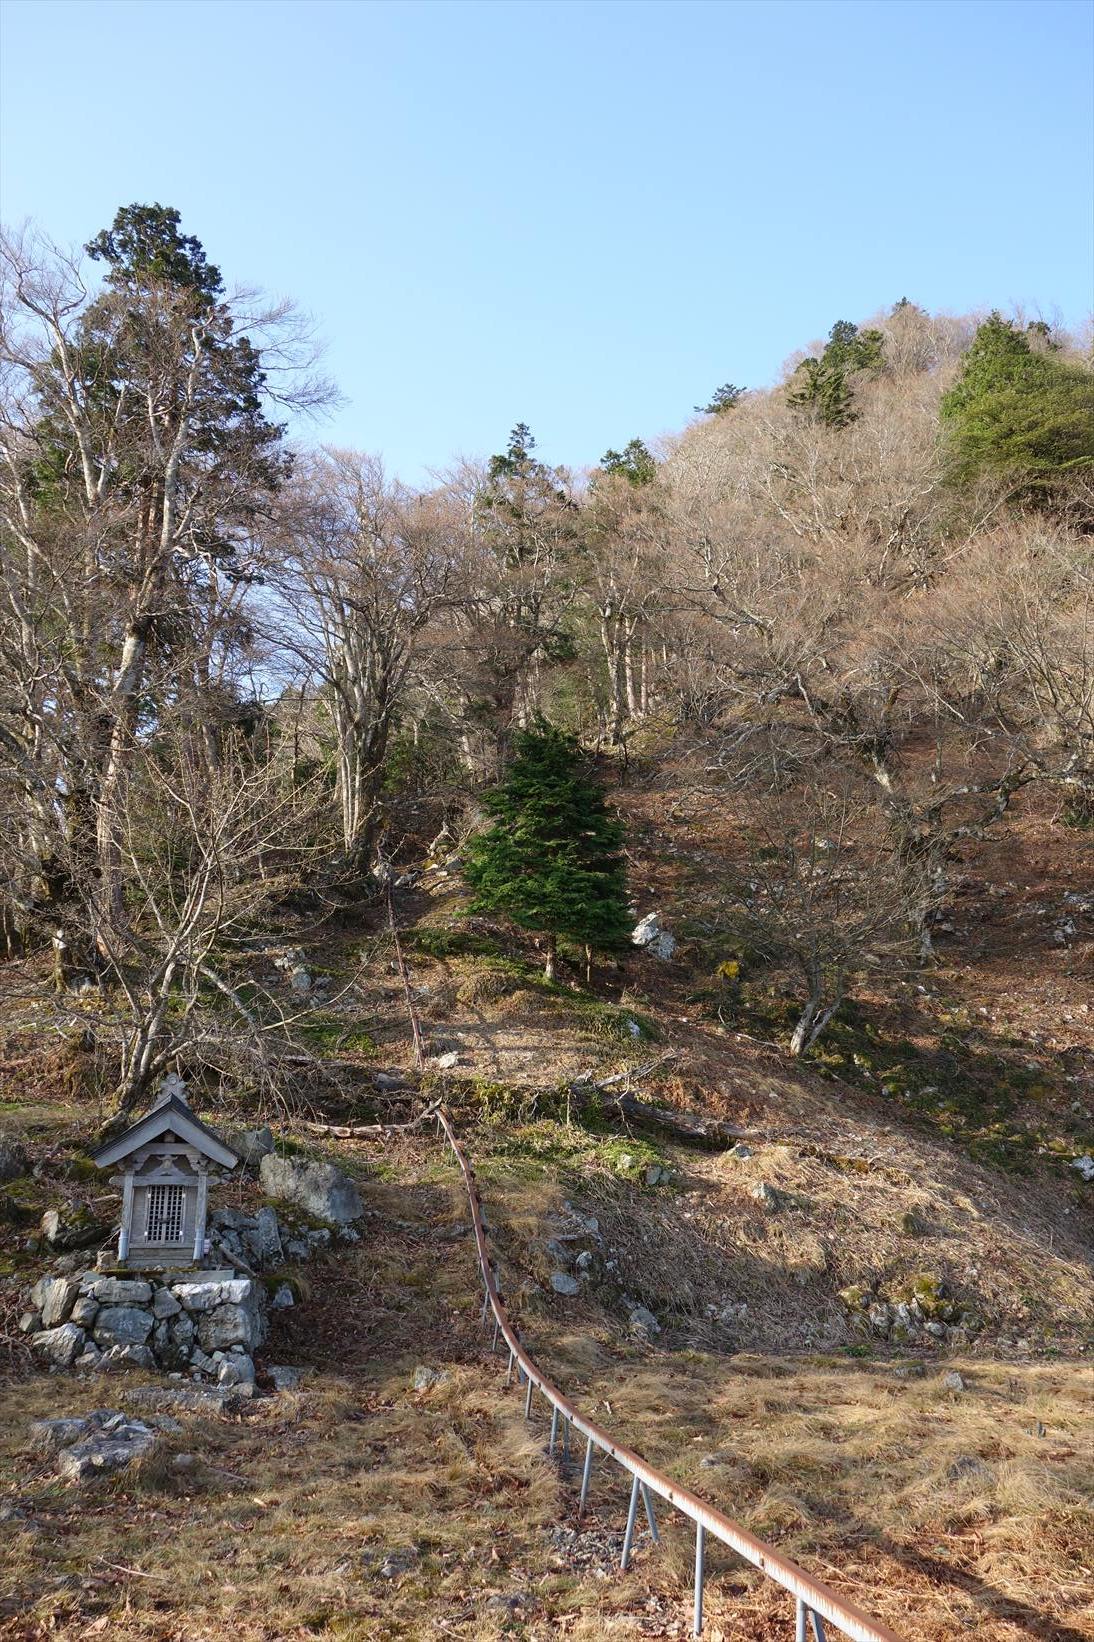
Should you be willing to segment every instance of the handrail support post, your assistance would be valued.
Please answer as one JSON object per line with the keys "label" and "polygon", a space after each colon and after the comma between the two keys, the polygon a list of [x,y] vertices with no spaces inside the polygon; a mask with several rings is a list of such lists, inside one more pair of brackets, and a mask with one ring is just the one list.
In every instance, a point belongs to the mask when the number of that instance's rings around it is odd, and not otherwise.
{"label": "handrail support post", "polygon": [[578,1517],[582,1515],[586,1505],[590,1483],[594,1446],[592,1439],[587,1437],[578,1507]]}
{"label": "handrail support post", "polygon": [[633,1479],[620,1565],[622,1571],[626,1571],[629,1564],[632,1546],[640,1485],[639,1477],[635,1475]]}
{"label": "handrail support post", "polygon": [[703,1608],[705,1565],[705,1528],[701,1523],[697,1523],[696,1528],[694,1587],[693,1633],[696,1637],[701,1634],[703,1625]]}
{"label": "handrail support post", "polygon": [[660,1538],[650,1491],[644,1482],[641,1486],[641,1492],[646,1515],[652,1539],[655,1544],[660,1545]]}

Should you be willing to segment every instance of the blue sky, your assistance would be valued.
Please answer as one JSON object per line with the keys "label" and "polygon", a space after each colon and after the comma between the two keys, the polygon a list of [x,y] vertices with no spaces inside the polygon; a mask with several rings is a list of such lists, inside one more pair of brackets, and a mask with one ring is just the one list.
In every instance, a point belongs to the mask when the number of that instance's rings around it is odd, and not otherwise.
{"label": "blue sky", "polygon": [[63,243],[86,241],[124,202],[157,200],[177,207],[227,278],[295,297],[317,320],[346,406],[309,437],[378,450],[412,482],[456,456],[499,450],[513,422],[529,421],[545,458],[583,466],[629,438],[675,430],[720,382],[770,383],[786,356],[843,317],[859,319],[901,297],[953,311],[1021,302],[1080,324],[1092,302],[1092,8],[1082,0],[773,0],[694,4],[686,0],[306,0],[8,0],[2,9],[2,210],[8,223],[31,216]]}

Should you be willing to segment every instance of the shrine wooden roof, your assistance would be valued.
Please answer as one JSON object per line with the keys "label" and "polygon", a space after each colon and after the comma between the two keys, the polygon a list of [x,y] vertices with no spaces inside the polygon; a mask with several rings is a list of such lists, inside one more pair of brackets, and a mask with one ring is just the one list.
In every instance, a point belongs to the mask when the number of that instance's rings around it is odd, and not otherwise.
{"label": "shrine wooden roof", "polygon": [[172,1095],[132,1126],[90,1155],[100,1169],[114,1164],[168,1132],[173,1133],[214,1162],[231,1169],[240,1161],[239,1156],[209,1127],[197,1118],[185,1100]]}

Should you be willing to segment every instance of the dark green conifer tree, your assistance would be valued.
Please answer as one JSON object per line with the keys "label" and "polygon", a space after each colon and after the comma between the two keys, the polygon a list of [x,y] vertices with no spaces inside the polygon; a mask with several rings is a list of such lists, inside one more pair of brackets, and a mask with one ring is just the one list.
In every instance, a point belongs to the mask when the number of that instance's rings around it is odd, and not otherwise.
{"label": "dark green conifer tree", "polygon": [[723,415],[736,407],[745,390],[732,383],[726,383],[716,389],[707,405],[693,407],[699,414]]}
{"label": "dark green conifer tree", "polygon": [[795,407],[811,411],[826,426],[840,429],[855,419],[852,378],[856,373],[865,372],[875,374],[883,368],[883,334],[873,329],[861,331],[850,321],[839,321],[831,328],[828,341],[820,358],[808,357],[798,367],[788,391],[788,402]]}
{"label": "dark green conifer tree", "polygon": [[635,437],[629,441],[622,451],[610,449],[601,457],[600,465],[602,472],[626,478],[633,486],[640,487],[649,483],[656,477],[657,467],[656,461],[646,445],[640,438]]}
{"label": "dark green conifer tree", "polygon": [[609,812],[602,789],[591,774],[575,738],[542,721],[515,737],[515,755],[505,781],[483,801],[494,824],[472,843],[467,855],[466,878],[474,892],[471,911],[501,912],[523,927],[545,935],[545,978],[554,979],[558,936],[565,936],[590,948],[611,949],[626,941],[629,927],[622,825]]}

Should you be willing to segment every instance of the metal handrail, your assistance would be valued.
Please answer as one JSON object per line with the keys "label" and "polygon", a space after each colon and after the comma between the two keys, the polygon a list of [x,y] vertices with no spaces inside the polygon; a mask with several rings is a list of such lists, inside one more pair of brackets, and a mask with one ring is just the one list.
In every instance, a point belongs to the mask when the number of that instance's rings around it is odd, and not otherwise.
{"label": "metal handrail", "polygon": [[825,1642],[825,1619],[857,1642],[902,1642],[893,1631],[869,1616],[743,1527],[682,1485],[670,1479],[585,1416],[541,1370],[522,1345],[504,1307],[490,1261],[481,1206],[473,1170],[459,1142],[447,1112],[441,1106],[435,1116],[460,1167],[467,1192],[484,1290],[483,1324],[492,1310],[495,1321],[494,1347],[501,1336],[509,1350],[508,1384],[516,1367],[527,1388],[524,1412],[530,1418],[534,1393],[537,1388],[552,1407],[550,1451],[554,1452],[560,1415],[565,1424],[564,1440],[568,1448],[569,1428],[582,1432],[586,1440],[578,1514],[586,1505],[594,1449],[600,1449],[633,1477],[621,1563],[624,1571],[629,1564],[638,1505],[640,1498],[655,1542],[660,1540],[651,1495],[657,1495],[696,1524],[696,1538],[693,1634],[702,1634],[706,1534],[724,1543],[796,1597],[796,1642],[805,1642],[807,1621],[817,1642]]}

